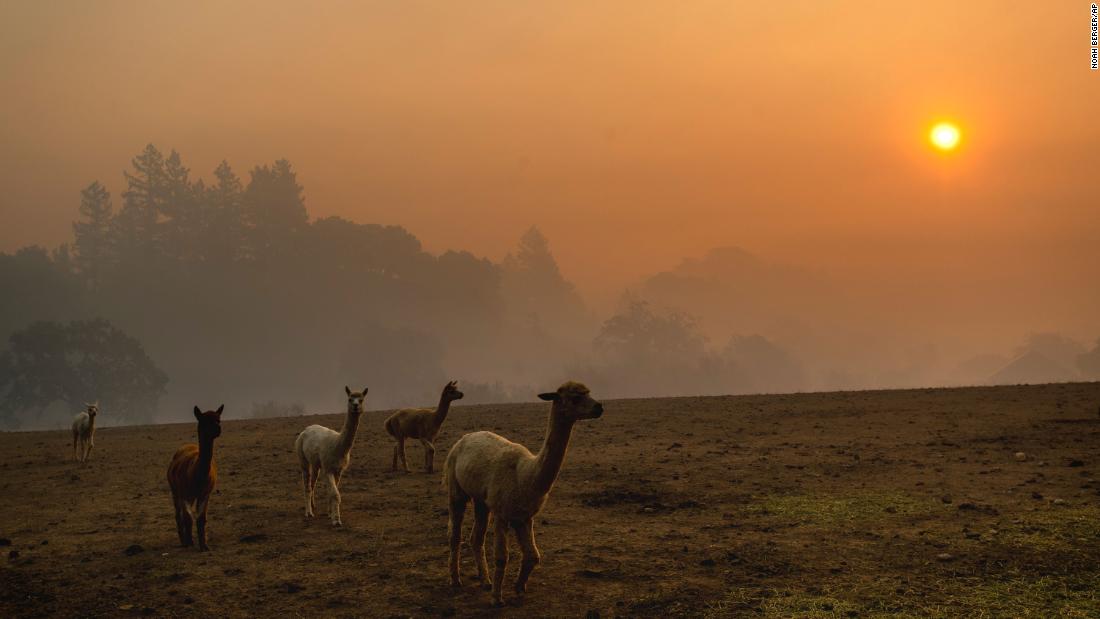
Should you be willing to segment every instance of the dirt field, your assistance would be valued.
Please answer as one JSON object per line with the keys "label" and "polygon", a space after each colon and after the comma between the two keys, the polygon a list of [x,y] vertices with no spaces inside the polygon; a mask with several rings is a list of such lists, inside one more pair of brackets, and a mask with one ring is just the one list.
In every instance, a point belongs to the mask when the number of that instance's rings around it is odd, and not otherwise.
{"label": "dirt field", "polygon": [[[515,616],[990,616],[1100,616],[1100,383],[1047,386],[605,401],[604,418],[577,424],[563,473],[535,527],[544,562],[534,573],[525,599],[492,610],[488,593],[474,586],[471,556],[464,555],[465,589],[447,585],[446,502],[439,475],[390,473],[391,440],[382,431],[383,411],[366,414],[342,488],[344,529],[332,529],[323,517],[306,523],[293,443],[296,433],[310,422],[339,427],[342,416],[226,422],[215,452],[221,478],[210,508],[211,553],[178,548],[165,471],[171,453],[194,435],[194,424],[101,429],[89,464],[71,463],[67,435],[58,432],[0,433],[0,565],[0,616]],[[454,407],[439,440],[438,466],[452,443],[465,432],[488,428],[538,450],[545,426],[546,404]],[[519,556],[513,543],[508,580],[514,578]],[[421,461],[420,445],[409,448],[410,466]]]}

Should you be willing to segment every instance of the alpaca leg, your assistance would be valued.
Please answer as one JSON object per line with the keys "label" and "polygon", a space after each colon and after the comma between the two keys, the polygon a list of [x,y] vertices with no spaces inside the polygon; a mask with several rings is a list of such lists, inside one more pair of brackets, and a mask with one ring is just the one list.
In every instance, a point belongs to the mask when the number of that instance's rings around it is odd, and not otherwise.
{"label": "alpaca leg", "polygon": [[74,431],[73,436],[73,461],[78,461],[79,460],[77,448],[78,440],[78,435]]}
{"label": "alpaca leg", "polygon": [[467,495],[451,496],[449,504],[449,544],[450,550],[449,567],[452,587],[461,587],[460,568],[461,541],[462,533],[462,525],[469,498]]}
{"label": "alpaca leg", "polygon": [[338,488],[335,474],[329,474],[326,476],[329,487],[330,495],[330,515],[333,525],[338,526],[342,525],[340,513],[340,507],[341,497]]}
{"label": "alpaca leg", "polygon": [[492,598],[494,606],[503,606],[502,591],[502,586],[503,578],[508,562],[508,524],[503,518],[495,517],[494,520],[495,525],[494,534],[495,556],[495,564],[494,579],[492,585]]}
{"label": "alpaca leg", "polygon": [[208,551],[206,526],[207,518],[208,498],[203,500],[196,510],[198,513],[196,521],[196,525],[199,548],[200,551]]}
{"label": "alpaca leg", "polygon": [[87,461],[94,446],[94,436],[89,436],[88,441],[84,458],[85,462]]}
{"label": "alpaca leg", "polygon": [[173,492],[173,501],[175,516],[177,527],[177,534],[182,546],[187,546],[186,537],[184,530],[184,510],[182,504]]}
{"label": "alpaca leg", "polygon": [[408,466],[407,461],[405,446],[405,442],[403,438],[400,438],[398,444],[398,451],[403,468],[405,472],[411,472]]}
{"label": "alpaca leg", "polygon": [[513,523],[513,527],[516,533],[518,543],[521,549],[523,559],[521,567],[515,586],[516,592],[520,594],[525,593],[527,581],[535,567],[539,564],[541,557],[534,540],[533,523],[531,519]]}
{"label": "alpaca leg", "polygon": [[308,518],[314,516],[312,506],[313,508],[313,484],[311,478],[311,468],[308,464],[302,468],[302,473],[305,501],[305,516]]}
{"label": "alpaca leg", "polygon": [[180,525],[181,535],[181,545],[184,547],[189,547],[193,545],[192,528],[193,520],[191,514],[185,502],[180,500],[180,513],[181,521]]}
{"label": "alpaca leg", "polygon": [[490,512],[488,507],[484,502],[474,499],[474,521],[471,539],[471,544],[479,579],[484,587],[491,584],[484,546],[485,539],[489,521]]}
{"label": "alpaca leg", "polygon": [[400,439],[394,446],[392,461],[392,470],[397,472],[398,468],[397,467],[399,458],[400,446]]}
{"label": "alpaca leg", "polygon": [[436,449],[432,443],[425,439],[421,439],[421,442],[424,447],[425,453],[425,464],[426,472],[431,473],[433,472],[434,457]]}
{"label": "alpaca leg", "polygon": [[311,516],[316,514],[316,485],[320,477],[320,466],[311,466],[310,469],[309,505],[309,507]]}

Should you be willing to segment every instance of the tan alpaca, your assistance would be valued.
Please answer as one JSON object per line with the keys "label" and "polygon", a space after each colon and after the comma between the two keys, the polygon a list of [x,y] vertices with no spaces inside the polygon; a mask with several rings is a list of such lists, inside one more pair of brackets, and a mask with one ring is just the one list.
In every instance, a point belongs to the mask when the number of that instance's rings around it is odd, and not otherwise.
{"label": "tan alpaca", "polygon": [[579,420],[597,418],[603,414],[603,406],[590,396],[588,388],[578,382],[566,382],[555,392],[539,394],[539,398],[552,402],[546,438],[537,456],[522,446],[486,430],[465,435],[452,447],[445,462],[444,481],[449,493],[450,525],[450,572],[452,585],[461,586],[459,568],[462,521],[468,502],[473,499],[475,519],[471,539],[479,580],[488,583],[488,569],[483,543],[491,513],[494,521],[496,569],[491,583],[493,604],[502,605],[502,581],[508,558],[508,527],[515,532],[523,557],[515,588],[517,594],[524,594],[530,573],[541,560],[534,538],[533,518],[543,506],[563,463],[573,425]]}
{"label": "tan alpaca", "polygon": [[464,394],[456,388],[456,381],[451,381],[443,389],[437,409],[405,409],[397,411],[386,420],[385,425],[387,432],[397,440],[393,454],[392,469],[396,471],[399,458],[405,471],[409,472],[405,451],[405,439],[419,439],[425,450],[425,467],[428,474],[434,471],[434,457],[436,450],[434,442],[448,413],[452,401],[462,399]]}

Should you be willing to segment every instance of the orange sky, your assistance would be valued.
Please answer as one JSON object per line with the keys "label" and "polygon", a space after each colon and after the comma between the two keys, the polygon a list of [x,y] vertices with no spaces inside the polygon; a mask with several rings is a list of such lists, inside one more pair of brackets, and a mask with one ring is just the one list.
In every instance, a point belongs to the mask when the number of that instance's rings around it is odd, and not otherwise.
{"label": "orange sky", "polygon": [[[964,306],[980,303],[975,281],[1028,305],[1017,328],[1060,328],[1083,336],[1100,331],[1100,216],[1100,72],[1088,71],[1088,4],[1084,2],[595,2],[248,2],[163,3],[159,2],[5,2],[0,8],[0,250],[67,240],[81,187],[98,178],[119,198],[124,167],[146,143],[180,151],[195,176],[205,176],[226,157],[242,176],[253,165],[286,156],[297,167],[312,215],[405,225],[433,251],[459,247],[498,259],[533,222],[547,232],[564,271],[596,305],[610,303],[628,282],[715,246],[738,245],[756,253],[871,283],[875,289],[944,291]],[[925,139],[930,124],[943,116],[959,121],[963,146],[949,157],[931,152]]]}

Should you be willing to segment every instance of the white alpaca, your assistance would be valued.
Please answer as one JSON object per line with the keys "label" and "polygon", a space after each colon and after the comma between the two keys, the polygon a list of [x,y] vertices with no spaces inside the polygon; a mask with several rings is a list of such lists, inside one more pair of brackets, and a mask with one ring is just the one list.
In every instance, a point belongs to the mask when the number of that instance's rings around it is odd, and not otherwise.
{"label": "white alpaca", "polygon": [[[73,459],[82,462],[86,462],[94,445],[95,421],[98,411],[98,402],[90,404],[85,402],[86,411],[80,413],[75,416],[71,426],[73,442]],[[78,456],[78,440],[80,447]]]}
{"label": "white alpaca", "polygon": [[348,398],[347,415],[343,428],[338,433],[322,425],[312,425],[303,430],[296,438],[295,448],[302,470],[306,502],[306,517],[313,517],[315,505],[315,486],[319,475],[324,477],[329,487],[329,515],[333,525],[341,526],[340,503],[341,499],[338,487],[342,474],[350,464],[350,453],[363,409],[363,402],[369,389],[365,388],[360,392],[352,392],[346,385],[345,390]]}
{"label": "white alpaca", "polygon": [[515,585],[516,592],[523,595],[529,575],[540,561],[540,555],[534,541],[533,518],[542,508],[562,466],[573,425],[576,421],[601,417],[603,405],[593,399],[584,384],[566,381],[556,392],[539,394],[540,399],[552,401],[547,434],[543,446],[537,456],[523,446],[490,432],[484,431],[464,435],[450,450],[444,466],[444,481],[449,493],[450,574],[453,586],[461,586],[459,571],[462,520],[469,500],[473,499],[475,519],[471,539],[479,580],[488,582],[488,569],[483,543],[491,513],[495,524],[495,573],[491,584],[494,605],[502,605],[502,581],[508,558],[508,527],[514,529],[524,559]]}

